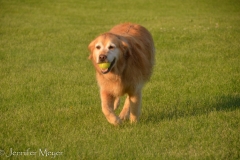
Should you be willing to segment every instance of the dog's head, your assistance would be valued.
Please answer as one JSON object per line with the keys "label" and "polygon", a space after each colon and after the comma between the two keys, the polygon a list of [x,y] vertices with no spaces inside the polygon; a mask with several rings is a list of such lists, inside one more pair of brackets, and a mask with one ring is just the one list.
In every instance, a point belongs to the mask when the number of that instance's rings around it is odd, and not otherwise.
{"label": "dog's head", "polygon": [[[89,49],[91,53],[89,57],[90,61],[91,59],[94,65],[97,70],[98,71],[103,74],[106,74],[112,71],[120,71],[124,66],[124,62],[120,62],[124,60],[124,57],[128,57],[127,56],[128,45],[127,44],[121,37],[111,33],[106,33],[101,35],[95,39],[89,44],[88,49]],[[107,68],[101,69],[98,64],[100,64],[101,63],[110,63],[110,66]],[[123,64],[121,65],[119,67],[119,63]]]}

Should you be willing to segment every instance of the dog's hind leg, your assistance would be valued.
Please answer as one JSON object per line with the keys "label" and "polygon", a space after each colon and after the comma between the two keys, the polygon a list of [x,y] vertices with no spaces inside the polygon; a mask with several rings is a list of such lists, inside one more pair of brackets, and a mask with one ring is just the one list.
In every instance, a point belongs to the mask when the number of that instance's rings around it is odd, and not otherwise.
{"label": "dog's hind leg", "polygon": [[116,97],[114,101],[114,110],[115,110],[119,107],[120,101],[120,97]]}
{"label": "dog's hind leg", "polygon": [[130,111],[130,100],[128,95],[125,101],[124,106],[119,116],[121,120],[125,120],[129,119]]}

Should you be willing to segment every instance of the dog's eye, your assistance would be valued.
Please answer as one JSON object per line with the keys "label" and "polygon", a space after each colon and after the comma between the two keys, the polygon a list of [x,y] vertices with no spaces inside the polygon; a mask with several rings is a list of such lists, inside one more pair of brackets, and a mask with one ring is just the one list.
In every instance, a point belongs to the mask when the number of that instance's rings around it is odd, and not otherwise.
{"label": "dog's eye", "polygon": [[108,48],[110,50],[112,50],[116,47],[114,46],[110,45]]}
{"label": "dog's eye", "polygon": [[98,45],[98,46],[95,47],[98,49],[98,50],[102,48]]}

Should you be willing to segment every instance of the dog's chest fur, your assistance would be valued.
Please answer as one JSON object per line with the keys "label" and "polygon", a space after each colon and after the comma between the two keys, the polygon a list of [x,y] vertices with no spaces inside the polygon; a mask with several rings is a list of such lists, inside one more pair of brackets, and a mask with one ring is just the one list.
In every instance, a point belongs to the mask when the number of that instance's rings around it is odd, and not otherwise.
{"label": "dog's chest fur", "polygon": [[129,82],[123,81],[123,78],[120,76],[114,74],[108,75],[97,74],[98,83],[100,87],[100,89],[102,89],[106,91],[110,94],[114,96],[121,96],[127,93],[127,94],[131,94],[135,89],[133,88],[137,85],[131,85],[131,84],[130,80]]}

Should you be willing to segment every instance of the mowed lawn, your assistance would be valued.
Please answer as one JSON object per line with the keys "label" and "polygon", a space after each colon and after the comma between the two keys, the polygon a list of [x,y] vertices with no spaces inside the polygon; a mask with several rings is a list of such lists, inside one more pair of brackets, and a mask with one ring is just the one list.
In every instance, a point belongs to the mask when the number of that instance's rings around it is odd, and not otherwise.
{"label": "mowed lawn", "polygon": [[[99,1],[83,0],[61,0],[57,1],[47,0],[36,1],[30,0],[0,0],[0,159],[94,159],[119,159],[123,160],[134,159],[224,159],[240,159],[240,0],[187,0],[183,1],[173,0],[141,0],[137,1],[117,0],[111,1],[103,0]],[[102,113],[98,87],[95,78],[95,72],[91,62],[87,59],[89,54],[87,47],[90,42],[99,34],[107,31],[115,25],[124,22],[131,22],[143,25],[153,34],[156,50],[156,62],[152,78],[145,86],[143,92],[142,113],[140,123],[132,125],[128,122],[119,127],[115,127],[109,124]]]}

